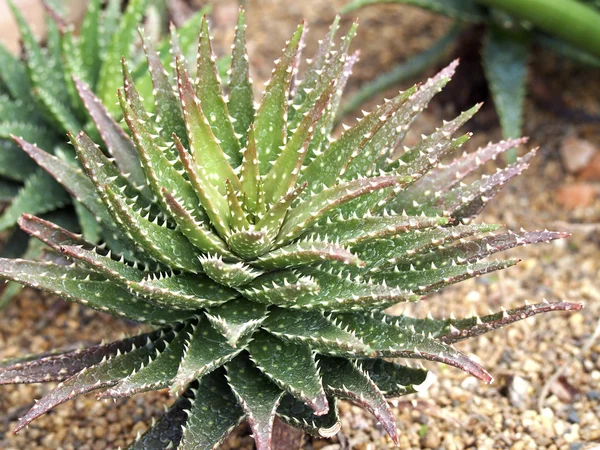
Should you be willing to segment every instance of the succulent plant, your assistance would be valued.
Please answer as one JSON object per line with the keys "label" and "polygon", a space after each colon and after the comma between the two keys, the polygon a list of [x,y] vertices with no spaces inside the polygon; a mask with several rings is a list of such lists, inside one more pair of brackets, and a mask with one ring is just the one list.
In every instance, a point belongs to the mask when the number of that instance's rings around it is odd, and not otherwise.
{"label": "succulent plant", "polygon": [[[142,95],[151,98],[152,81],[145,67],[145,58],[137,42],[137,27],[142,16],[157,0],[134,0],[121,12],[121,0],[91,0],[80,29],[77,33],[74,24],[68,23],[59,13],[59,2],[46,1],[48,35],[44,47],[37,41],[31,28],[12,0],[7,0],[19,27],[23,50],[22,60],[14,56],[0,43],[0,169],[0,203],[10,203],[0,215],[0,232],[15,230],[18,218],[24,213],[43,215],[68,227],[82,230],[88,241],[97,242],[101,239],[101,231],[93,216],[78,202],[73,203],[75,211],[69,210],[71,198],[61,185],[36,165],[10,138],[12,134],[21,136],[65,161],[77,164],[72,148],[68,144],[67,131],[84,129],[97,140],[101,139],[77,89],[74,76],[86,84],[110,113],[119,117],[120,109],[113,96],[120,85],[118,63],[123,54],[135,64],[132,74]],[[41,250],[34,240],[28,241],[23,233],[15,232],[5,239],[5,247],[0,250],[0,256],[8,257],[23,256],[37,260]],[[179,29],[184,53],[193,50],[202,15],[201,12]],[[18,285],[11,284],[0,298],[1,307],[18,291]],[[158,45],[167,63],[169,43],[168,39]],[[150,101],[145,106],[153,111],[154,106]]]}
{"label": "succulent plant", "polygon": [[[485,26],[486,35],[482,45],[482,63],[504,136],[511,138],[521,136],[529,57],[533,50],[533,44],[538,44],[574,61],[593,67],[600,67],[600,5],[597,1],[569,0],[558,2],[548,2],[544,0],[351,0],[343,11],[348,12],[373,4],[408,4],[426,9],[453,19],[456,23],[445,36],[429,48],[365,85],[344,107],[345,111],[353,110],[375,94],[409,77],[414,76],[440,61],[453,43],[457,40],[461,26],[468,25]],[[511,151],[508,159],[512,162],[516,156],[516,151]]]}
{"label": "succulent plant", "polygon": [[20,419],[16,432],[53,407],[87,392],[100,390],[99,398],[117,398],[151,390],[168,389],[179,396],[164,416],[135,441],[130,448],[213,449],[244,417],[248,420],[258,449],[270,449],[274,417],[319,436],[332,436],[340,427],[336,405],[339,399],[354,401],[374,414],[396,443],[399,435],[385,396],[401,396],[426,388],[431,381],[425,369],[387,360],[391,358],[435,361],[457,367],[489,384],[493,376],[452,344],[539,313],[580,308],[578,304],[545,302],[481,317],[438,319],[388,315],[385,308],[404,302],[414,302],[450,284],[514,265],[516,260],[484,260],[492,254],[516,246],[564,237],[563,233],[545,231],[497,233],[498,225],[466,224],[508,180],[526,168],[533,152],[504,169],[467,184],[466,178],[488,161],[525,140],[510,140],[492,144],[442,165],[440,161],[459,148],[470,135],[452,136],[478,110],[478,105],[442,126],[413,147],[396,152],[412,121],[453,75],[455,62],[422,85],[400,93],[333,138],[332,124],[344,85],[358,56],[348,51],[356,26],[336,45],[337,18],[300,81],[297,75],[305,24],[301,24],[288,42],[256,107],[245,46],[244,10],[239,11],[229,81],[223,87],[216,72],[206,19],[202,21],[196,75],[189,74],[174,35],[172,73],[167,71],[147,39],[143,42],[154,87],[156,114],[149,113],[123,60],[124,86],[117,93],[130,138],[92,96],[82,80],[75,84],[109,149],[108,155],[83,132],[70,136],[83,170],[21,139],[14,140],[98,220],[106,240],[98,246],[48,221],[26,214],[18,221],[22,229],[47,245],[52,262],[0,259],[0,277],[34,287],[113,315],[154,326],[151,331],[94,347],[0,363],[0,383],[60,382]]}

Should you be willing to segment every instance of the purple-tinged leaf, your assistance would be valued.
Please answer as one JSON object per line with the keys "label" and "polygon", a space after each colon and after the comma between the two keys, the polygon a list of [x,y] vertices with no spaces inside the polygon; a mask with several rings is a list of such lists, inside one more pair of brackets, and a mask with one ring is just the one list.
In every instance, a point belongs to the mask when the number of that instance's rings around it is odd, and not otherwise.
{"label": "purple-tinged leaf", "polygon": [[544,242],[548,243],[553,240],[565,238],[571,235],[565,232],[539,231],[533,231],[529,232],[525,231],[515,233],[509,230],[507,233],[489,236],[474,240],[460,242],[444,248],[432,250],[428,253],[419,256],[410,261],[414,267],[419,268],[432,263],[439,267],[442,267],[453,262],[460,264],[467,263],[472,263],[496,253],[504,251],[515,247]]}
{"label": "purple-tinged leaf", "polygon": [[423,111],[434,96],[441,91],[450,80],[454,74],[458,65],[458,59],[454,61],[420,86],[418,90],[412,94],[410,99],[402,106],[391,120],[396,126],[397,135],[393,144],[382,149],[377,165],[377,169],[382,169],[386,168],[394,155],[397,145],[401,143],[415,118]]}
{"label": "purple-tinged leaf", "polygon": [[489,332],[509,325],[518,321],[523,320],[538,314],[553,312],[575,311],[584,308],[581,304],[566,302],[556,302],[552,303],[545,301],[544,302],[532,305],[528,304],[520,307],[491,314],[483,316],[474,316],[461,319],[450,318],[446,319],[417,319],[406,316],[386,316],[385,320],[401,328],[414,328],[416,333],[430,333],[435,338],[447,344],[451,344]]}
{"label": "purple-tinged leaf", "polygon": [[150,333],[141,334],[107,344],[103,344],[76,350],[47,355],[17,362],[13,364],[0,366],[0,384],[31,383],[41,383],[57,381],[63,381],[86,368],[97,364],[106,358],[111,358],[120,353],[125,353],[137,347],[143,346],[149,341],[155,341],[164,331],[158,330]]}
{"label": "purple-tinged leaf", "polygon": [[497,172],[491,175],[485,175],[480,179],[465,187],[457,187],[448,192],[437,200],[435,206],[454,217],[460,219],[468,219],[477,215],[485,206],[490,199],[495,196],[506,183],[514,177],[520,174],[529,167],[529,161],[535,154],[537,150],[532,150],[512,164],[502,170],[498,169]]}
{"label": "purple-tinged leaf", "polygon": [[410,358],[430,360],[454,366],[472,375],[486,383],[490,383],[494,380],[485,369],[465,355],[449,345],[440,342],[423,334],[417,334],[407,327],[401,327],[387,322],[376,314],[369,316],[361,314],[335,314],[334,317],[340,325],[345,326],[377,352],[379,357],[392,358]]}
{"label": "purple-tinged leaf", "polygon": [[490,143],[486,146],[470,153],[466,153],[446,165],[439,165],[426,173],[412,185],[407,187],[402,194],[402,200],[403,204],[410,204],[414,200],[422,201],[424,196],[433,198],[437,197],[446,192],[455,186],[476,170],[480,168],[487,162],[491,160],[495,160],[497,156],[513,148],[526,143],[528,139],[525,138],[507,140],[496,143]]}
{"label": "purple-tinged leaf", "polygon": [[38,401],[19,422],[13,433],[18,432],[34,420],[58,405],[91,391],[112,386],[124,377],[130,374],[148,361],[156,345],[157,340],[172,339],[173,333],[168,333],[153,342],[149,341],[145,345],[134,348],[127,352],[103,361],[96,365],[84,369],[80,372],[60,383],[52,390]]}
{"label": "purple-tinged leaf", "polygon": [[[129,137],[112,117],[98,98],[97,98],[86,84],[77,78],[74,78],[75,85],[79,94],[99,133],[106,145],[109,153],[114,159],[121,172],[125,174],[129,174],[131,180],[137,187],[143,187],[146,183],[146,178],[140,164],[140,161],[134,145]],[[77,130],[70,130],[73,132],[79,131]]]}
{"label": "purple-tinged leaf", "polygon": [[63,228],[55,224],[29,214],[23,214],[18,222],[20,228],[27,233],[43,242],[55,250],[60,251],[61,246],[67,245],[80,246],[90,248],[94,246],[83,239],[81,235],[74,234]]}

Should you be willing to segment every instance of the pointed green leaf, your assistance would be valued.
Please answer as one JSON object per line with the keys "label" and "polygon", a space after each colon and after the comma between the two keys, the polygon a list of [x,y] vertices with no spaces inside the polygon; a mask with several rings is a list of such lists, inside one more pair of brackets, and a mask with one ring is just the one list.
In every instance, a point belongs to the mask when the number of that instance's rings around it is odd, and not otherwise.
{"label": "pointed green leaf", "polygon": [[200,105],[204,116],[208,119],[212,132],[226,154],[231,165],[236,168],[241,163],[240,144],[236,136],[222,92],[221,83],[215,64],[216,58],[212,50],[207,20],[205,15],[201,25],[197,61],[196,95],[200,100]]}
{"label": "pointed green leaf", "polygon": [[117,384],[100,394],[98,398],[109,398],[128,397],[143,392],[163,389],[169,387],[171,382],[176,375],[179,365],[184,353],[186,339],[191,328],[189,321],[184,328],[175,333],[175,337],[169,342],[159,342],[154,350],[155,354],[150,356],[149,360],[137,370],[120,380]]}
{"label": "pointed green leaf", "polygon": [[368,261],[368,268],[389,268],[400,263],[409,263],[417,255],[457,240],[478,234],[494,231],[498,229],[500,225],[490,224],[477,224],[473,225],[459,225],[452,227],[439,227],[422,230],[413,230],[401,233],[391,238],[381,239],[374,242],[365,242],[354,247],[355,251],[363,261]]}
{"label": "pointed green leaf", "polygon": [[[268,237],[268,240],[271,244],[275,239],[280,231],[282,225],[291,206],[298,197],[303,193],[307,186],[307,183],[304,183],[292,189],[291,189],[268,210],[268,211],[261,215],[256,227],[257,229],[265,232]],[[262,200],[262,204],[264,204],[264,197]]]}
{"label": "pointed green leaf", "polygon": [[188,311],[176,311],[157,307],[135,297],[127,290],[116,285],[106,282],[106,278],[98,275],[91,271],[70,266],[57,265],[52,263],[34,262],[0,258],[0,277],[48,292],[74,302],[117,316],[140,322],[157,323],[172,323],[186,318],[192,314]]}
{"label": "pointed green leaf", "polygon": [[414,328],[416,333],[426,333],[447,344],[451,344],[486,333],[538,314],[556,311],[570,311],[582,309],[582,304],[563,302],[552,302],[545,301],[534,305],[527,304],[520,307],[508,310],[504,309],[500,312],[482,316],[475,315],[461,319],[452,318],[446,319],[436,319],[432,318],[422,319],[416,319],[404,315],[400,316],[385,316],[386,321],[402,328]]}
{"label": "pointed green leaf", "polygon": [[111,114],[118,114],[118,106],[115,105],[115,95],[121,84],[118,62],[122,57],[128,58],[135,39],[137,27],[141,20],[141,18],[148,5],[148,0],[132,0],[128,4],[124,13],[120,15],[119,20],[112,23],[105,21],[108,26],[113,26],[118,23],[118,27],[110,39],[102,65],[100,69],[97,90],[98,96]]}
{"label": "pointed green leaf", "polygon": [[445,287],[467,279],[480,276],[494,271],[506,269],[518,263],[520,260],[511,260],[503,261],[497,261],[458,265],[454,264],[439,268],[434,265],[430,270],[414,270],[394,272],[378,272],[371,277],[377,281],[383,280],[390,285],[405,289],[409,289],[418,294],[422,295],[431,292],[440,290]]}
{"label": "pointed green leaf", "polygon": [[218,189],[221,194],[225,195],[225,180],[229,179],[238,192],[241,187],[239,181],[209,124],[196,94],[192,83],[181,61],[178,61],[177,70],[178,87],[190,144],[190,152],[193,156],[196,165],[194,169],[198,177],[204,181],[209,182]]}
{"label": "pointed green leaf", "polygon": [[209,255],[202,255],[200,258],[202,268],[207,275],[218,283],[226,286],[233,287],[243,286],[262,274],[262,271],[255,269],[241,262],[235,263],[226,263],[222,258]]}
{"label": "pointed green leaf", "polygon": [[170,142],[174,133],[187,144],[186,129],[182,110],[176,94],[170,81],[171,77],[165,69],[161,60],[149,41],[145,36],[142,30],[140,30],[140,35],[142,39],[144,49],[153,84],[153,91],[155,104],[156,120],[159,123],[161,136],[165,142]]}
{"label": "pointed green leaf", "polygon": [[242,198],[242,203],[245,210],[251,215],[256,216],[258,208],[258,189],[260,181],[256,143],[254,135],[254,129],[250,124],[247,140],[247,147],[242,151],[243,155],[240,173],[240,178]]}
{"label": "pointed green leaf", "polygon": [[102,63],[102,55],[100,50],[101,44],[100,40],[101,12],[102,0],[90,0],[87,7],[79,32],[79,50],[82,60],[82,68],[85,74],[85,80],[87,84],[95,88]]}
{"label": "pointed green leaf", "polygon": [[227,378],[230,386],[236,397],[243,408],[252,431],[257,450],[269,450],[271,446],[271,441],[276,410],[285,392],[281,390],[267,378],[250,362],[246,356],[239,356],[227,364]]}
{"label": "pointed green leaf", "polygon": [[349,331],[337,326],[320,312],[308,312],[288,310],[280,308],[272,308],[267,319],[263,325],[263,329],[282,339],[309,345],[313,350],[323,354],[346,356],[358,355],[365,356],[374,353],[371,349]]}
{"label": "pointed green leaf", "polygon": [[530,232],[524,231],[516,233],[509,230],[508,233],[488,236],[474,240],[460,242],[442,249],[433,250],[410,261],[415,268],[423,268],[433,262],[438,267],[443,267],[450,264],[456,263],[461,264],[474,262],[496,253],[501,252],[519,246],[543,242],[549,242],[556,239],[566,238],[570,234],[562,232],[540,231],[534,231]]}
{"label": "pointed green leaf", "polygon": [[27,103],[33,100],[31,95],[32,91],[25,63],[20,60],[11,53],[8,50],[3,43],[0,43],[0,65],[3,69],[0,72],[0,79],[6,87],[12,98],[20,100]]}
{"label": "pointed green leaf", "polygon": [[312,351],[307,345],[279,339],[263,330],[254,334],[253,339],[248,345],[251,359],[264,374],[282,389],[290,393],[313,409],[316,415],[322,415],[327,413],[329,408]]}
{"label": "pointed green leaf", "polygon": [[244,286],[237,288],[239,292],[243,294],[248,299],[268,305],[278,305],[286,307],[293,307],[295,300],[305,295],[309,295],[314,294],[319,291],[319,285],[310,277],[303,277],[291,271],[279,271],[267,273]]}
{"label": "pointed green leaf", "polygon": [[338,242],[352,247],[364,242],[368,242],[403,233],[409,231],[446,225],[450,222],[447,218],[439,217],[411,216],[384,212],[383,216],[376,216],[369,214],[362,216],[354,215],[346,217],[341,214],[337,217],[329,218],[324,222],[316,224],[310,230],[307,236]]}
{"label": "pointed green leaf", "polygon": [[[29,25],[19,9],[15,5],[14,0],[8,0],[8,5],[17,24],[21,40],[26,57],[27,72],[30,80],[34,88],[45,88],[59,102],[66,102],[68,96],[63,76],[62,70],[53,64],[48,56],[44,54]],[[42,66],[47,70],[42,71],[38,69]]]}
{"label": "pointed green leaf", "polygon": [[0,176],[9,180],[21,182],[25,181],[37,168],[37,164],[28,157],[26,153],[22,151],[16,143],[6,140],[0,139]]}
{"label": "pointed green leaf", "polygon": [[204,253],[215,254],[230,260],[236,258],[229,250],[221,238],[205,225],[204,221],[197,216],[195,211],[188,211],[183,205],[183,200],[178,200],[170,193],[164,190],[163,195],[166,201],[169,213],[177,225],[179,230],[184,234],[191,243]]}
{"label": "pointed green leaf", "polygon": [[301,234],[311,226],[343,204],[372,192],[395,186],[401,186],[409,182],[408,177],[392,176],[380,176],[382,177],[362,178],[340,183],[304,199],[302,203],[290,210],[277,238],[277,243],[282,245],[290,242]]}
{"label": "pointed green leaf", "polygon": [[304,23],[301,23],[289,41],[271,76],[266,88],[254,122],[255,135],[257,144],[260,173],[263,175],[267,173],[271,164],[280,152],[280,147],[285,144],[284,137],[286,133],[286,117],[287,103],[292,67],[304,28]]}
{"label": "pointed green leaf", "polygon": [[[400,108],[411,97],[412,91],[405,91],[390,101],[386,102],[371,113],[367,115],[355,125],[347,130],[320,155],[315,158],[303,171],[300,180],[307,181],[312,189],[320,189],[321,185],[328,187],[332,186],[339,178],[348,176],[347,171],[353,160],[362,154],[363,148],[373,137],[378,130],[388,121],[392,114]],[[362,173],[352,172],[352,175],[365,175],[366,171]]]}
{"label": "pointed green leaf", "polygon": [[149,275],[139,282],[128,281],[127,285],[130,290],[147,298],[152,303],[169,308],[196,310],[202,307],[216,306],[231,300],[237,296],[237,292],[215,283],[207,277],[197,274],[184,273],[177,275],[154,274]]}
{"label": "pointed green leaf", "polygon": [[[482,60],[486,75],[505,138],[516,138],[522,134],[522,124],[528,61],[529,57],[529,43],[526,33],[517,33],[499,27],[489,26],[482,52]],[[517,153],[513,151],[508,162],[514,162]]]}
{"label": "pointed green leaf", "polygon": [[234,348],[229,345],[224,337],[212,327],[210,323],[206,317],[200,316],[199,321],[196,325],[192,324],[192,329],[188,334],[185,346],[184,355],[179,366],[176,377],[172,380],[171,391],[176,392],[195,379],[200,378],[229,361],[242,351],[242,348]]}
{"label": "pointed green leaf", "polygon": [[235,30],[235,36],[232,53],[231,68],[228,90],[228,109],[233,121],[233,126],[242,146],[247,145],[246,138],[250,127],[254,118],[254,105],[252,84],[249,73],[249,66],[246,45],[245,31],[246,27],[244,10],[240,7],[237,23]]}
{"label": "pointed green leaf", "polygon": [[243,418],[244,414],[229,386],[222,371],[218,370],[202,378],[200,384],[195,393],[195,398],[188,413],[188,419],[184,427],[182,439],[177,450],[211,450],[218,446],[232,430]]}
{"label": "pointed green leaf", "polygon": [[[185,149],[177,137],[175,137],[175,145],[187,176],[198,200],[196,206],[199,202],[210,220],[210,223],[215,229],[221,238],[225,238],[230,234],[229,219],[229,207],[226,199],[211,182],[207,180],[204,174],[200,173],[195,170],[195,163],[192,157]],[[191,206],[192,210],[198,207]]]}
{"label": "pointed green leaf", "polygon": [[135,348],[144,346],[147,342],[157,340],[166,330],[157,330],[150,333],[141,334],[110,343],[97,345],[90,347],[32,358],[22,359],[9,364],[0,363],[0,384],[27,383],[43,383],[55,381],[63,381],[88,367],[101,363],[103,359],[114,357],[121,353],[125,353]]}
{"label": "pointed green leaf", "polygon": [[410,291],[394,287],[390,287],[384,283],[376,283],[366,277],[357,276],[353,277],[349,272],[332,270],[327,271],[314,268],[302,267],[297,269],[297,274],[312,277],[322,289],[316,293],[305,294],[294,300],[293,305],[281,305],[297,309],[336,311],[357,311],[380,310],[400,302],[417,301],[419,297]]}
{"label": "pointed green leaf", "polygon": [[394,416],[383,395],[376,385],[365,372],[348,360],[343,358],[319,357],[319,366],[322,370],[323,382],[329,393],[339,397],[356,403],[370,411],[379,421],[397,446],[399,445],[398,432]]}
{"label": "pointed green leaf", "polygon": [[317,100],[312,108],[306,115],[290,137],[280,154],[264,179],[264,183],[265,199],[268,204],[273,204],[288,192],[295,184],[306,155],[312,134],[328,103],[335,87],[336,86],[332,83]]}
{"label": "pointed green leaf", "polygon": [[361,370],[365,371],[381,392],[387,397],[397,397],[425,390],[428,384],[429,374],[428,370],[408,367],[380,358],[373,359],[361,359],[358,363]]}
{"label": "pointed green leaf", "polygon": [[253,264],[261,268],[268,269],[281,269],[309,265],[326,261],[336,262],[347,265],[364,266],[364,263],[355,255],[345,248],[322,240],[310,238],[310,239],[299,240],[295,242],[268,253],[258,258]]}
{"label": "pointed green leaf", "polygon": [[146,450],[156,448],[169,448],[169,446],[176,447],[182,438],[183,428],[188,418],[188,412],[191,406],[191,402],[190,398],[193,398],[192,388],[183,393],[163,415],[158,421],[149,427],[145,433],[137,437],[135,441],[128,447],[128,450]]}
{"label": "pointed green leaf", "polygon": [[329,410],[327,414],[319,416],[315,415],[313,410],[290,394],[286,394],[282,399],[277,411],[277,416],[284,422],[291,426],[302,429],[311,435],[320,438],[330,438],[336,435],[341,429],[341,421],[338,415],[337,400],[335,397],[326,398],[329,405]]}
{"label": "pointed green leaf", "polygon": [[21,188],[9,207],[4,211],[0,217],[0,230],[5,230],[15,225],[20,217],[23,213],[42,214],[62,207],[69,204],[70,198],[59,183],[58,183],[47,173],[39,169],[27,179],[23,188]]}
{"label": "pointed green leaf", "polygon": [[236,193],[229,179],[226,179],[226,190],[228,203],[230,214],[229,220],[230,222],[230,227],[235,231],[244,230],[249,228],[250,224],[248,220]]}
{"label": "pointed green leaf", "polygon": [[264,321],[267,317],[267,310],[264,305],[257,303],[251,302],[243,298],[238,298],[218,306],[209,308],[205,314],[214,328],[220,332],[227,340],[232,347],[236,347],[238,343],[241,339],[254,332]]}
{"label": "pointed green leaf", "polygon": [[377,165],[377,169],[383,169],[387,167],[389,163],[395,159],[394,156],[397,146],[405,137],[411,125],[416,118],[427,106],[433,97],[443,89],[450,80],[454,74],[458,65],[458,60],[454,60],[450,64],[424,83],[396,113],[388,123],[396,126],[395,132],[395,142],[382,149]]}

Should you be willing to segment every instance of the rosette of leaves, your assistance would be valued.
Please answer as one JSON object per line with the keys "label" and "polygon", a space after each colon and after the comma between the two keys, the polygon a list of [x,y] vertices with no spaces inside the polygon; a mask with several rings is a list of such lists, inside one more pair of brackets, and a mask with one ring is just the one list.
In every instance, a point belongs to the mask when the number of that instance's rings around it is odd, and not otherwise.
{"label": "rosette of leaves", "polygon": [[[345,111],[354,110],[370,97],[402,80],[416,75],[440,61],[459,36],[461,27],[468,26],[485,26],[486,32],[481,51],[482,64],[505,138],[514,138],[522,135],[523,113],[529,57],[534,44],[546,47],[560,55],[588,66],[600,67],[600,6],[596,0],[567,0],[559,2],[548,2],[544,0],[352,0],[346,6],[343,12],[347,13],[369,5],[380,4],[404,4],[420,7],[448,17],[456,21],[455,26],[430,48],[400,64],[389,72],[366,84],[344,107]],[[511,150],[508,160],[514,162],[517,153]]]}
{"label": "rosette of leaves", "polygon": [[[492,254],[515,246],[561,238],[565,234],[546,231],[498,233],[499,225],[462,223],[476,215],[505,182],[526,168],[532,153],[492,175],[483,175],[468,184],[463,180],[485,163],[524,140],[511,140],[489,145],[440,166],[440,161],[460,147],[470,136],[452,136],[478,110],[477,106],[441,126],[415,146],[396,152],[412,121],[451,78],[456,62],[422,85],[399,93],[333,139],[332,126],[340,96],[357,56],[348,51],[356,26],[336,45],[336,20],[301,79],[296,76],[305,24],[301,24],[286,45],[262,94],[262,100],[255,108],[244,34],[244,11],[239,12],[229,82],[222,86],[217,73],[206,21],[202,22],[195,78],[190,76],[175,44],[172,53],[175,70],[169,73],[148,41],[144,40],[156,101],[155,115],[147,110],[125,61],[123,65],[124,83],[118,95],[122,113],[133,138],[129,138],[96,102],[84,102],[99,119],[101,135],[119,137],[108,156],[83,131],[70,137],[83,171],[19,138],[14,140],[100,222],[107,240],[98,246],[52,223],[28,214],[21,217],[20,228],[49,246],[54,262],[0,259],[0,276],[127,319],[154,326],[149,332],[80,350],[0,363],[0,383],[60,382],[20,419],[16,432],[58,404],[95,390],[100,398],[118,398],[151,390],[168,389],[179,396],[162,417],[132,444],[131,448],[213,449],[243,418],[249,422],[258,450],[270,448],[275,417],[318,436],[331,436],[340,428],[336,405],[339,399],[354,401],[375,415],[395,443],[399,435],[385,396],[403,396],[428,386],[427,370],[387,360],[391,358],[435,361],[457,367],[489,384],[493,376],[452,344],[539,313],[580,308],[577,304],[546,302],[479,317],[439,319],[388,315],[383,310],[398,303],[419,301],[427,294],[457,282],[514,265],[517,260],[488,260]],[[76,82],[80,92],[88,92],[83,82]]]}
{"label": "rosette of leaves", "polygon": [[[120,84],[119,60],[124,55],[135,64],[132,75],[141,94],[150,100],[152,96],[152,80],[145,67],[145,58],[138,42],[137,26],[149,7],[155,7],[156,0],[133,0],[122,13],[120,0],[91,0],[79,31],[61,16],[58,2],[45,2],[47,14],[47,38],[43,47],[36,39],[32,30],[12,0],[7,0],[19,28],[24,56],[19,60],[0,43],[0,160],[0,202],[8,204],[0,216],[0,232],[9,233],[0,247],[0,256],[9,257],[23,256],[35,259],[41,257],[41,247],[32,240],[28,241],[22,232],[14,231],[18,218],[24,213],[43,215],[73,229],[82,230],[87,240],[97,243],[101,239],[102,231],[93,217],[83,205],[73,201],[62,186],[35,164],[11,139],[10,135],[18,135],[64,161],[77,164],[72,148],[68,144],[67,132],[84,129],[107,149],[118,144],[117,137],[105,136],[97,132],[94,116],[99,117],[93,110],[89,113],[85,103],[94,103],[118,118],[122,114],[114,96]],[[180,28],[179,33],[184,53],[193,52],[202,16],[201,12]],[[0,308],[18,291],[18,285],[12,284],[7,287],[0,299]],[[158,44],[164,55],[163,62],[168,63],[169,38]],[[81,93],[76,80],[86,84],[88,91]],[[153,111],[153,101],[147,101],[145,106]]]}

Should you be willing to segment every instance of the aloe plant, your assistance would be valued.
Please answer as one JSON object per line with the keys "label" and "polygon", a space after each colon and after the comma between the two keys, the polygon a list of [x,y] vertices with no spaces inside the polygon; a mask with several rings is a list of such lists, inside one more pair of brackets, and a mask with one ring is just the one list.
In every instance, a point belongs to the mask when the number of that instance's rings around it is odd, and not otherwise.
{"label": "aloe plant", "polygon": [[[584,64],[600,67],[600,5],[594,1],[566,0],[369,0],[352,0],[346,5],[344,12],[350,12],[369,5],[386,3],[418,6],[446,16],[455,20],[455,26],[429,49],[408,59],[406,63],[400,64],[390,72],[365,85],[344,107],[345,113],[354,110],[368,98],[440,61],[458,35],[458,25],[486,25],[486,36],[482,45],[482,63],[505,138],[514,138],[522,135],[523,113],[529,58],[533,44],[540,44],[562,55]],[[514,162],[517,154],[514,150],[508,153],[510,162]]]}
{"label": "aloe plant", "polygon": [[483,164],[526,140],[515,139],[489,145],[440,166],[440,161],[459,149],[471,135],[452,137],[479,108],[479,104],[443,125],[412,148],[396,151],[412,122],[455,72],[456,61],[421,86],[416,86],[387,101],[333,139],[332,124],[356,55],[348,52],[357,25],[336,45],[337,18],[300,80],[297,76],[304,26],[302,22],[285,46],[256,108],[246,52],[244,10],[239,11],[229,81],[224,84],[218,78],[206,20],[202,21],[195,78],[189,74],[174,33],[170,72],[146,38],[143,43],[154,88],[155,113],[148,112],[126,61],[122,60],[123,84],[117,95],[131,138],[119,127],[81,79],[74,84],[108,145],[108,156],[84,131],[69,135],[83,170],[16,136],[14,141],[94,216],[104,231],[101,246],[46,220],[25,213],[18,221],[22,230],[46,244],[52,263],[0,258],[0,277],[34,287],[113,315],[154,326],[151,331],[89,348],[0,363],[0,384],[59,382],[18,421],[17,432],[58,404],[95,390],[100,398],[116,398],[165,388],[178,397],[169,410],[129,447],[133,449],[213,449],[240,421],[247,419],[259,450],[271,448],[274,417],[317,436],[331,436],[340,429],[337,400],[350,400],[371,411],[396,443],[399,439],[396,424],[385,397],[406,395],[426,388],[432,381],[425,369],[392,361],[388,358],[435,361],[456,367],[489,384],[493,376],[452,344],[539,313],[579,309],[581,305],[563,302],[529,305],[481,317],[438,319],[388,315],[385,308],[404,302],[415,302],[447,285],[515,265],[517,260],[488,259],[493,254],[516,246],[562,238],[567,234],[547,231],[500,232],[496,224],[467,224],[509,179],[525,170],[533,152],[494,174],[467,181]]}
{"label": "aloe plant", "polygon": [[[43,215],[72,229],[80,229],[90,242],[99,242],[102,233],[94,218],[82,204],[73,201],[60,184],[42,170],[10,139],[10,135],[18,135],[67,162],[77,164],[72,148],[68,145],[67,132],[84,129],[97,140],[107,137],[99,135],[93,119],[86,109],[84,101],[97,101],[89,98],[82,101],[74,77],[84,82],[109,112],[119,119],[121,112],[116,101],[115,93],[120,84],[118,62],[124,54],[135,66],[132,72],[142,95],[150,100],[152,92],[152,81],[144,66],[144,57],[138,42],[137,28],[143,14],[157,0],[133,0],[122,13],[120,0],[91,0],[79,31],[61,16],[58,2],[46,3],[48,35],[44,47],[37,41],[32,30],[12,0],[7,0],[19,28],[23,50],[23,59],[16,58],[0,43],[0,165],[0,202],[9,203],[0,216],[0,230],[8,233],[0,256],[23,256],[36,259],[40,254],[41,247],[33,241],[26,241],[24,233],[14,232],[18,218],[24,213]],[[184,53],[192,52],[204,10],[191,19],[179,31]],[[20,289],[13,283],[7,287],[0,298],[0,308]],[[168,59],[169,39],[159,44],[165,63]],[[145,103],[150,110],[155,106],[150,102]],[[103,142],[105,148],[116,143]]]}

